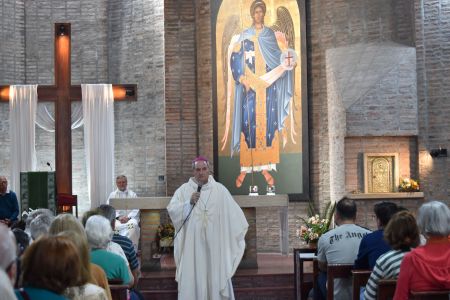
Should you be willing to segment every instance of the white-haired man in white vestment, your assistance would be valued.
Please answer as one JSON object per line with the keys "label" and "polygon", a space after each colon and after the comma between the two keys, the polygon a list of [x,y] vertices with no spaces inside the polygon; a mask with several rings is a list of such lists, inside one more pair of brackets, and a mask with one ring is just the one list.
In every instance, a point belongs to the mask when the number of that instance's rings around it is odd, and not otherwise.
{"label": "white-haired man in white vestment", "polygon": [[232,197],[228,190],[221,184],[215,181],[209,173],[209,165],[207,159],[203,157],[197,157],[193,162],[193,169],[194,177],[177,189],[167,208],[171,219],[178,234],[175,238],[174,245],[174,257],[177,268],[176,277],[178,284],[178,299],[189,300],[210,300],[235,299],[231,280],[242,258],[245,247],[245,235],[248,228],[248,224],[242,210]]}
{"label": "white-haired man in white vestment", "polygon": [[[138,248],[140,233],[139,223],[140,213],[139,209],[128,209],[126,210],[116,210],[116,216],[115,231],[124,236],[128,237],[132,241],[136,251]],[[106,203],[109,204],[111,198],[137,198],[137,194],[127,188],[127,177],[124,175],[118,175],[116,181],[117,189],[110,194]]]}

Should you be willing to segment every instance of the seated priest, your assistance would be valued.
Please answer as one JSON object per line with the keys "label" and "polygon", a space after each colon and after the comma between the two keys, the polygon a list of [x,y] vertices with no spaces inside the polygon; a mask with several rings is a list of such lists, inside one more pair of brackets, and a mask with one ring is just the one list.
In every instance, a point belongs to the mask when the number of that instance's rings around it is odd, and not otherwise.
{"label": "seated priest", "polygon": [[[115,231],[124,236],[128,237],[132,241],[136,250],[138,246],[140,234],[139,221],[139,209],[128,209],[126,210],[116,210],[116,218]],[[125,175],[117,176],[116,181],[117,189],[110,194],[106,204],[109,204],[111,198],[135,198],[137,197],[135,193],[127,188],[127,178]]]}
{"label": "seated priest", "polygon": [[18,220],[19,210],[17,197],[15,193],[11,189],[8,193],[7,186],[8,188],[8,182],[5,176],[0,176],[0,223],[4,223],[5,225],[10,226]]}

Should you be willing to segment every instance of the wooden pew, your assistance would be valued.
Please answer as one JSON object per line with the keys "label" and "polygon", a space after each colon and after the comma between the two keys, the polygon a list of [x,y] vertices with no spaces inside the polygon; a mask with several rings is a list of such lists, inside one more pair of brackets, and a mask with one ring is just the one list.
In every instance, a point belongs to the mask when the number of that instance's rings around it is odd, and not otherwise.
{"label": "wooden pew", "polygon": [[445,290],[441,291],[422,291],[418,292],[412,291],[410,294],[410,299],[415,300],[449,300],[450,298],[450,290]]}
{"label": "wooden pew", "polygon": [[309,261],[313,261],[313,257],[303,258],[299,257],[303,254],[315,254],[318,249],[310,248],[295,248],[294,251],[294,275],[295,299],[302,300],[306,299],[308,294],[309,290],[313,288],[313,274],[305,273],[304,270],[304,262]]}
{"label": "wooden pew", "polygon": [[359,300],[360,298],[360,291],[361,287],[365,286],[367,283],[372,271],[370,270],[352,270],[351,272],[353,276],[352,283],[352,299],[355,300]]}
{"label": "wooden pew", "polygon": [[397,280],[395,279],[383,279],[378,282],[378,288],[377,299],[380,300],[388,300],[392,299],[395,293],[396,286]]}
{"label": "wooden pew", "polygon": [[110,279],[108,281],[111,293],[112,299],[113,300],[127,300],[128,298],[128,285],[124,285],[122,284],[122,280],[118,279]]}
{"label": "wooden pew", "polygon": [[333,300],[334,298],[334,279],[341,278],[350,278],[352,274],[351,272],[353,268],[353,264],[328,264],[327,269],[327,300]]}

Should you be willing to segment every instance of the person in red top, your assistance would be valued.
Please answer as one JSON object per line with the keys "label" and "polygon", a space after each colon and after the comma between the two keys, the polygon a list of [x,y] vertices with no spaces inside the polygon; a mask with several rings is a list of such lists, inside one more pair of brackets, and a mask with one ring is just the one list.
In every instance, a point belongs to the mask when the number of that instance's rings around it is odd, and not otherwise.
{"label": "person in red top", "polygon": [[422,233],[427,239],[425,246],[420,246],[405,255],[400,267],[400,272],[395,293],[394,300],[399,300],[408,299],[411,291],[450,290],[450,243],[448,236],[450,233],[450,210],[446,204],[438,201],[432,201],[422,205],[419,210],[417,222]]}

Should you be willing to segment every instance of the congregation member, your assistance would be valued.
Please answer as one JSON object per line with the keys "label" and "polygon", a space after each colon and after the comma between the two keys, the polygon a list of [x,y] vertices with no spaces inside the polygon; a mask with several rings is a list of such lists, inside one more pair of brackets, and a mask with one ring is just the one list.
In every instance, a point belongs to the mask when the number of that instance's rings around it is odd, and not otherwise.
{"label": "congregation member", "polygon": [[115,220],[116,212],[115,208],[110,205],[104,204],[98,208],[99,213],[110,221],[111,227],[114,233],[112,237],[112,242],[118,243],[123,250],[127,259],[129,266],[134,278],[134,288],[137,288],[138,282],[140,275],[140,268],[139,263],[135,249],[131,240],[125,236],[120,235],[115,232]]}
{"label": "congregation member", "polygon": [[[337,227],[327,232],[320,237],[318,243],[318,248],[317,259],[320,272],[318,279],[318,288],[314,292],[314,299],[326,299],[326,273],[328,264],[353,264],[357,255],[360,243],[363,237],[370,233],[370,231],[355,224],[357,209],[356,204],[352,199],[344,198],[337,203],[334,216]],[[352,298],[351,279],[336,279],[334,282],[334,299],[339,300],[347,300]]]}
{"label": "congregation member", "polygon": [[8,227],[4,224],[0,224],[0,269],[6,272],[9,278],[12,286],[14,285],[16,280],[17,264],[16,265],[17,251],[16,242],[14,236]]}
{"label": "congregation member", "polygon": [[403,258],[411,249],[418,246],[420,241],[419,233],[419,229],[417,225],[416,220],[413,214],[407,211],[400,211],[392,216],[384,231],[384,238],[391,247],[392,249],[379,257],[376,262],[365,289],[364,295],[364,299],[369,300],[376,300],[378,293],[378,282],[382,279],[396,279],[400,271],[400,265]]}
{"label": "congregation member", "polygon": [[[116,219],[115,230],[121,235],[128,237],[132,241],[137,251],[138,247],[140,234],[139,221],[140,223],[140,216],[139,209],[134,209],[128,210],[116,210]],[[111,204],[109,202],[111,198],[137,198],[137,194],[127,188],[127,178],[124,174],[116,177],[116,183],[117,189],[110,194],[107,201],[107,204]]]}
{"label": "congregation member", "polygon": [[37,240],[40,236],[48,234],[49,229],[52,222],[54,218],[53,215],[50,215],[46,213],[42,213],[34,218],[30,223],[30,227],[29,227],[32,240]]}
{"label": "congregation member", "polygon": [[15,237],[17,249],[17,255],[18,259],[16,261],[17,270],[16,273],[16,279],[15,281],[16,283],[14,287],[17,289],[21,271],[21,264],[20,259],[24,252],[28,247],[30,243],[30,238],[28,234],[24,231],[23,230],[18,228],[15,228],[11,230]]}
{"label": "congregation member", "polygon": [[[128,268],[129,266],[129,262],[127,257],[122,247],[111,239],[108,243],[105,249],[107,251],[113,253],[122,257]],[[84,214],[82,220],[84,228],[85,227],[87,221],[91,216],[98,215],[104,216],[100,210],[101,209],[97,208],[88,211]]]}
{"label": "congregation member", "polygon": [[49,216],[50,217],[54,217],[54,213],[50,210],[45,208],[40,208],[33,210],[27,214],[22,216],[25,221],[25,231],[31,238],[30,227],[31,223],[34,219],[43,214],[45,214]]}
{"label": "congregation member", "polygon": [[243,255],[245,247],[245,235],[249,227],[242,210],[234,200],[228,190],[221,184],[215,181],[209,173],[209,161],[203,157],[198,157],[192,162],[193,176],[187,182],[177,189],[167,208],[168,212],[176,230],[177,234],[174,240],[174,257],[177,268],[176,277],[178,284],[178,299],[189,300],[234,299],[234,294],[231,279],[237,268]]}
{"label": "congregation member", "polygon": [[86,237],[78,234],[73,231],[65,231],[57,235],[62,236],[69,238],[74,244],[77,247],[81,262],[79,266],[73,266],[74,268],[78,267],[80,270],[80,276],[77,281],[73,286],[67,288],[63,293],[68,299],[73,300],[108,300],[106,292],[103,288],[92,283],[91,284],[92,279],[90,269],[90,259],[88,246]]}
{"label": "congregation member", "polygon": [[8,193],[8,182],[5,176],[0,176],[0,222],[10,227],[12,224],[18,220],[19,210],[18,202],[16,194],[11,189]]}
{"label": "congregation member", "polygon": [[22,270],[21,281],[23,287],[15,292],[18,300],[66,300],[67,298],[63,296],[63,293],[68,287],[75,286],[80,276],[80,268],[73,267],[80,265],[81,261],[76,247],[70,239],[62,236],[51,237],[43,236],[31,244],[22,257]]}
{"label": "congregation member", "polygon": [[13,287],[11,283],[10,279],[3,269],[0,268],[0,300],[15,300],[17,299],[15,295]]}
{"label": "congregation member", "polygon": [[[95,295],[99,295],[100,299],[104,299],[102,290],[106,294],[106,298],[110,300],[112,299],[108,282],[106,275],[102,268],[99,266],[90,262],[90,256],[86,233],[79,220],[78,220],[71,214],[60,214],[53,221],[49,229],[49,235],[56,236],[62,234],[72,240],[77,247],[80,255],[81,265],[80,287],[72,287],[65,291],[65,294],[71,299],[76,299],[77,295],[81,297],[95,297]],[[100,287],[102,291],[93,287],[91,286],[94,285]]]}
{"label": "congregation member", "polygon": [[21,257],[24,251],[26,250],[30,243],[30,238],[28,234],[24,231],[23,230],[18,228],[14,228],[12,231],[15,237],[17,246],[18,256],[19,257]]}
{"label": "congregation member", "polygon": [[409,253],[405,255],[401,264],[394,300],[407,300],[411,291],[450,290],[450,242],[448,237],[450,233],[450,208],[445,204],[438,201],[431,201],[424,204],[419,208],[417,222],[420,230],[426,239],[426,244],[418,247],[414,249]]}
{"label": "congregation member", "polygon": [[397,212],[398,208],[396,204],[391,202],[384,201],[374,204],[374,211],[378,230],[370,233],[363,237],[360,244],[358,254],[354,264],[354,269],[368,269],[372,270],[374,268],[376,260],[383,254],[391,250],[391,248],[384,239],[384,228],[388,223],[393,214]]}
{"label": "congregation member", "polygon": [[121,280],[123,285],[133,286],[134,280],[125,260],[121,256],[107,251],[106,248],[112,237],[113,233],[109,222],[105,217],[98,215],[94,215],[87,220],[85,229],[89,245],[91,249],[91,262],[100,266],[105,272],[108,280]]}

